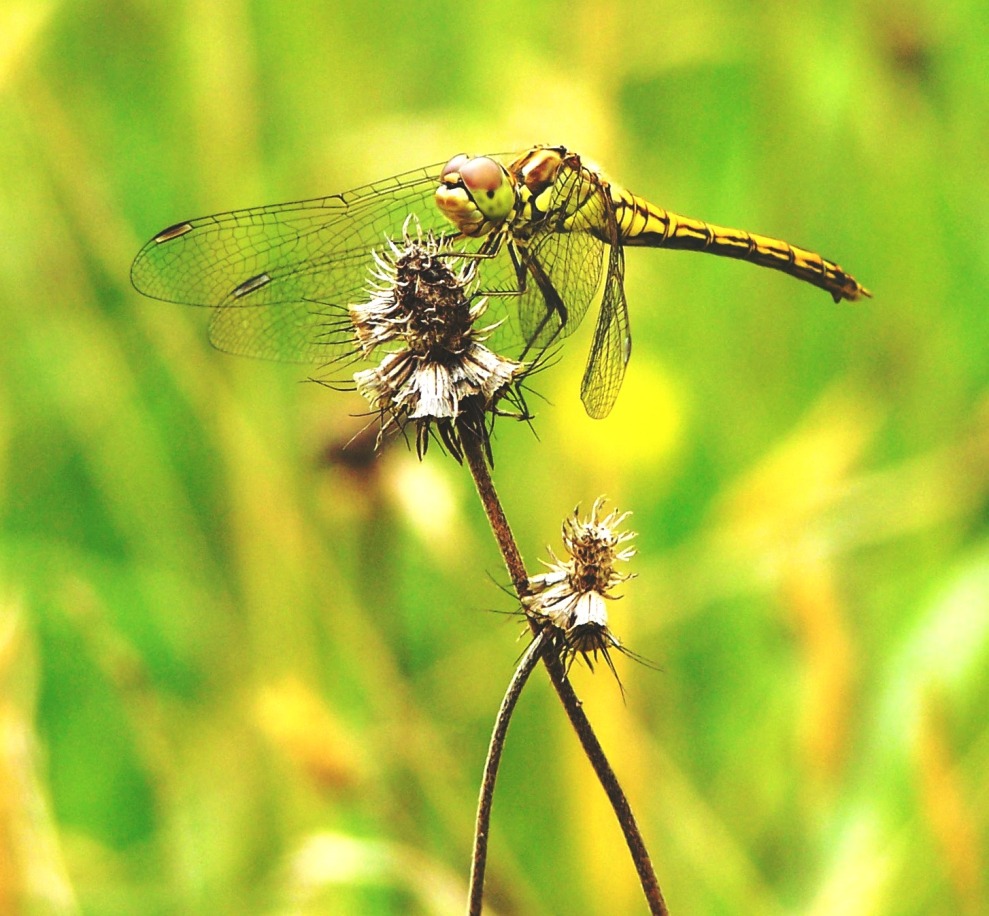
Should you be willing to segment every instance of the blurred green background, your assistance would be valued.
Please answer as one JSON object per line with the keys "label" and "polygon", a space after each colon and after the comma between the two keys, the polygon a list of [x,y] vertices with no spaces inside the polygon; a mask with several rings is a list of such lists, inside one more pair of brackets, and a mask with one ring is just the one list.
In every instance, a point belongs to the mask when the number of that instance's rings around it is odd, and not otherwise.
{"label": "blurred green background", "polygon": [[[558,545],[561,518],[603,493],[633,514],[639,554],[611,623],[619,637],[660,671],[617,658],[628,703],[606,672],[573,678],[636,811],[673,913],[986,913],[989,836],[989,91],[989,7],[976,0],[840,2],[462,3],[38,2],[6,0],[0,10],[0,913],[454,913],[462,911],[477,785],[492,719],[521,647],[506,578],[465,471],[436,449],[421,464],[400,442],[375,459],[346,442],[362,427],[354,397],[299,382],[304,370],[222,355],[207,345],[204,312],[145,300],[128,285],[129,261],[153,232],[192,215],[330,193],[457,154],[561,142],[603,164],[616,179],[665,208],[786,238],[837,260],[875,293],[873,301],[835,306],[823,292],[768,270],[694,254],[632,250],[626,259],[635,348],[619,406],[606,422],[588,420],[576,396],[592,322],[567,343],[561,362],[537,378],[536,431],[502,420],[495,440],[496,480],[529,565]],[[536,672],[514,720],[496,798],[488,886],[490,911],[505,914],[624,914],[644,911],[620,833],[542,672]]]}

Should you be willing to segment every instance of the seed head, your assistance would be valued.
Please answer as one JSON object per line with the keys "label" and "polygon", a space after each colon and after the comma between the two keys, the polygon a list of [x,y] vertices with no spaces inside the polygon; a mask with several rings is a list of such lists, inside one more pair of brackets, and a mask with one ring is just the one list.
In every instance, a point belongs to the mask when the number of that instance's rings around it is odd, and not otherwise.
{"label": "seed head", "polygon": [[551,562],[544,563],[548,571],[529,578],[529,595],[524,602],[526,614],[554,630],[570,662],[578,653],[592,666],[590,656],[601,652],[609,666],[614,670],[609,654],[610,649],[627,652],[609,629],[606,602],[618,597],[611,592],[633,575],[616,569],[616,563],[630,560],[636,549],[627,545],[636,533],[617,529],[631,514],[613,511],[602,517],[603,497],[595,502],[588,518],[580,520],[577,509],[563,523],[562,532],[567,558],[561,559],[550,549]]}
{"label": "seed head", "polygon": [[407,221],[401,245],[390,241],[386,251],[374,253],[376,264],[368,302],[350,307],[350,315],[362,355],[368,359],[383,348],[384,355],[376,367],[355,373],[354,379],[358,390],[382,416],[402,429],[410,420],[415,425],[418,451],[424,453],[434,424],[442,441],[458,459],[462,456],[460,437],[465,430],[482,437],[489,457],[490,420],[495,415],[497,402],[506,396],[524,411],[517,385],[524,374],[524,365],[495,353],[483,344],[496,326],[478,327],[488,301],[484,298],[473,299],[470,293],[478,261],[456,257],[431,234],[423,235],[417,224],[414,236]]}

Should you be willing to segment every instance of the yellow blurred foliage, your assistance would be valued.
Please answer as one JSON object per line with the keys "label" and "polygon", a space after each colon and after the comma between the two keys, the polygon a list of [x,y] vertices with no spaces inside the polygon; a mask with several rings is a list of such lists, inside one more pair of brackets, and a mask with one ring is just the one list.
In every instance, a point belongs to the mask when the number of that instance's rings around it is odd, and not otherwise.
{"label": "yellow blurred foliage", "polygon": [[272,744],[285,754],[297,768],[320,788],[338,790],[353,786],[363,777],[364,769],[359,742],[352,736],[331,709],[315,692],[295,677],[287,677],[280,681],[261,688],[256,699],[256,717],[261,730]]}

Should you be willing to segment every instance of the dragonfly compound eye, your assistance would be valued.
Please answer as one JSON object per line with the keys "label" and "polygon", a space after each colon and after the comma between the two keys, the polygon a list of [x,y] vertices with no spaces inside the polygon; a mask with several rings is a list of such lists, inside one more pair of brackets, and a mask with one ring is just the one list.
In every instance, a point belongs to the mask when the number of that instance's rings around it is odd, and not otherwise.
{"label": "dragonfly compound eye", "polygon": [[458,154],[450,160],[443,169],[440,176],[441,180],[451,174],[459,172],[461,166],[470,160],[466,154]]}
{"label": "dragonfly compound eye", "polygon": [[475,157],[462,164],[459,170],[461,179],[477,207],[486,218],[493,222],[500,222],[508,216],[514,203],[514,190],[505,170],[500,164],[487,157]]}

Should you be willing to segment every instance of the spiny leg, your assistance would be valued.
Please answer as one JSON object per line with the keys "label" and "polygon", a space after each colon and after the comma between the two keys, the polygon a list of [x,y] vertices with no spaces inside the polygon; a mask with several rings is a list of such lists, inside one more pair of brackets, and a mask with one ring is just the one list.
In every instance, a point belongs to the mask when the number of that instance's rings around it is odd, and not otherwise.
{"label": "spiny leg", "polygon": [[569,315],[568,308],[539,261],[516,241],[502,232],[489,237],[489,241],[476,252],[454,253],[462,257],[476,259],[490,259],[496,257],[507,239],[507,250],[515,272],[516,288],[508,290],[482,290],[482,294],[489,297],[509,297],[521,299],[528,290],[528,275],[531,275],[544,300],[545,309],[537,327],[528,337],[524,349],[519,358],[524,359],[539,339],[551,319],[556,316],[559,323],[550,340],[545,342],[545,346],[550,345],[560,334],[566,326]]}
{"label": "spiny leg", "polygon": [[544,346],[548,346],[554,342],[566,326],[568,318],[568,309],[542,266],[535,257],[530,256],[526,260],[524,267],[517,265],[517,270],[522,269],[522,285],[524,285],[526,269],[531,274],[544,299],[546,308],[535,331],[530,336],[520,358],[525,359],[530,350],[539,339],[548,322],[556,315],[559,323],[549,340],[545,342]]}

